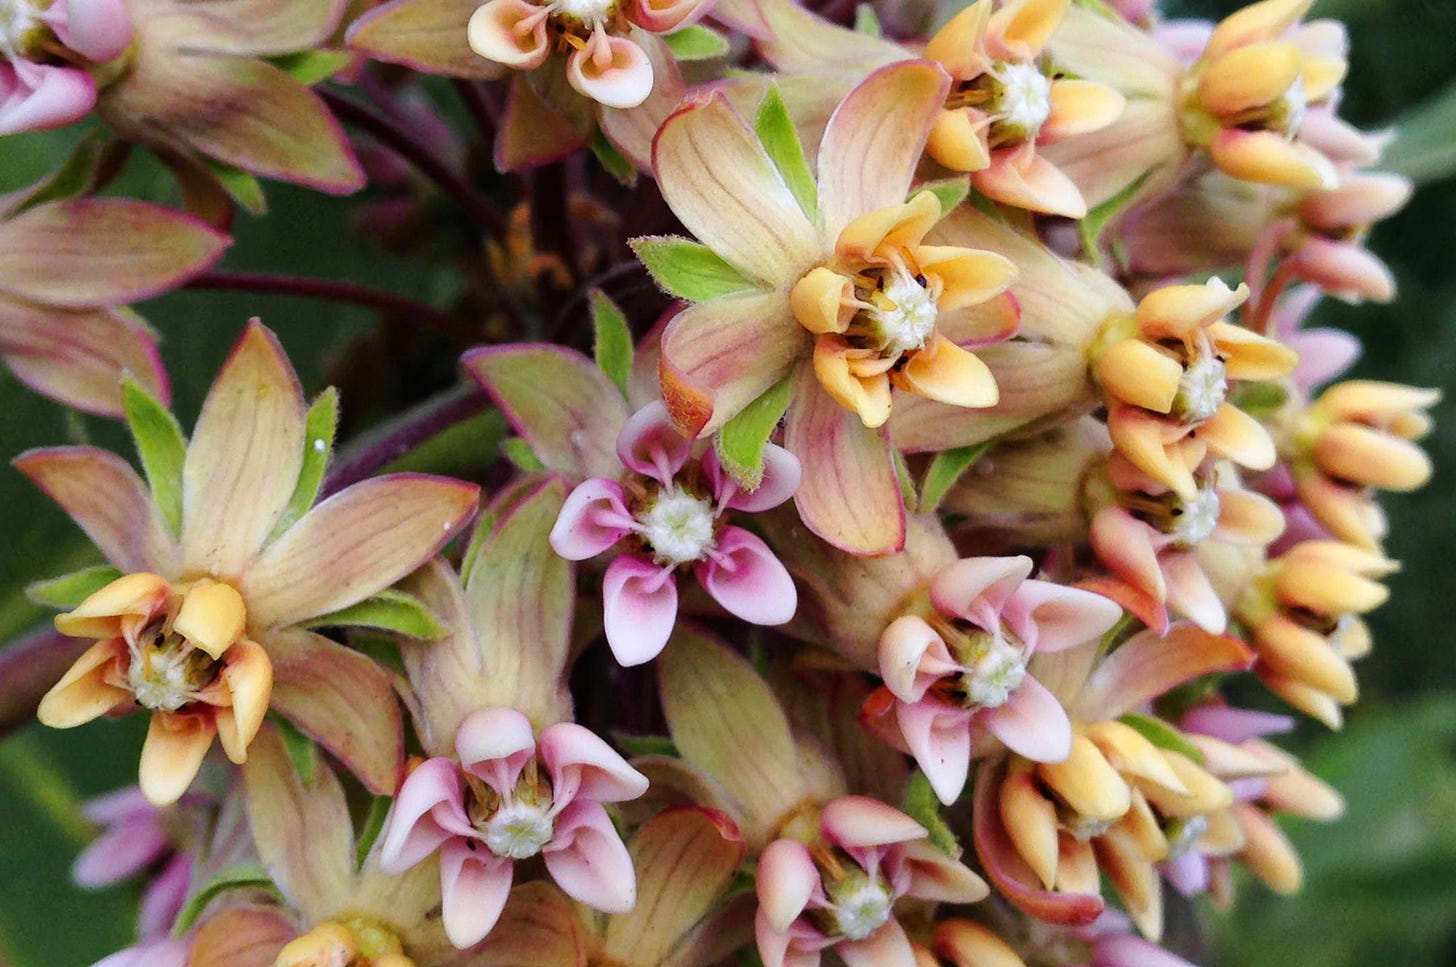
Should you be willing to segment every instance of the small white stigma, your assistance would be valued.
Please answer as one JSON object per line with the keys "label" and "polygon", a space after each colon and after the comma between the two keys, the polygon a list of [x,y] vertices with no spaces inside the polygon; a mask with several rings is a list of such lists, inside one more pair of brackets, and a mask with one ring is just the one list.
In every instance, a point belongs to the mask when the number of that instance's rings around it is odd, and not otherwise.
{"label": "small white stigma", "polygon": [[700,560],[714,547],[714,527],[716,516],[712,503],[682,490],[662,491],[648,508],[636,517],[642,528],[641,536],[651,547],[658,561],[664,565],[673,566]]}
{"label": "small white stigma", "polygon": [[1003,125],[1021,132],[1025,140],[1033,140],[1051,113],[1050,82],[1035,64],[1028,62],[1013,62],[1003,65],[996,75],[1003,88],[999,106]]}
{"label": "small white stigma", "polygon": [[1190,422],[1199,422],[1213,417],[1224,401],[1227,393],[1226,369],[1224,363],[1213,354],[1197,356],[1188,363],[1179,381],[1179,385],[1174,400],[1174,410],[1183,419]]}
{"label": "small white stigma", "polygon": [[578,21],[591,27],[608,19],[615,10],[618,0],[556,0],[549,6],[553,13]]}
{"label": "small white stigma", "polygon": [[1183,513],[1175,518],[1172,533],[1179,543],[1191,547],[1209,539],[1217,526],[1221,511],[1221,504],[1217,492],[1210,487],[1201,487],[1193,498],[1183,504]]}
{"label": "small white stigma", "polygon": [[839,935],[851,941],[865,940],[890,919],[894,899],[886,883],[880,877],[871,877],[859,871],[829,889],[834,925]]}
{"label": "small white stigma", "polygon": [[524,800],[517,800],[500,807],[483,826],[482,833],[487,847],[498,856],[519,860],[535,856],[554,836],[554,823],[548,812],[548,806]]}
{"label": "small white stigma", "polygon": [[1177,859],[1188,852],[1208,832],[1209,824],[1207,816],[1200,814],[1174,821],[1165,833],[1168,842],[1169,860]]}
{"label": "small white stigma", "polygon": [[882,342],[883,352],[890,355],[921,349],[934,333],[938,310],[934,300],[923,284],[903,269],[896,269],[887,278],[882,292],[876,301],[888,302],[889,306],[866,309],[865,313]]}
{"label": "small white stigma", "polygon": [[197,698],[197,691],[194,680],[195,664],[189,660],[195,651],[189,646],[144,649],[143,653],[133,654],[128,671],[128,684],[138,704],[149,709],[161,711],[176,711]]}
{"label": "small white stigma", "polygon": [[981,636],[979,653],[970,664],[970,670],[963,676],[967,706],[994,708],[1003,705],[1026,677],[1025,652],[998,635]]}

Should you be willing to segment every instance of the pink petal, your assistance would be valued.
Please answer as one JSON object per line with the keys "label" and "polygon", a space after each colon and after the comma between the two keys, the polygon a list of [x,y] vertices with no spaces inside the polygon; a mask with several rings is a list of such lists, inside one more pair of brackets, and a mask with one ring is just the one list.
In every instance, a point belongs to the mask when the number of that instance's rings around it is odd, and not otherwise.
{"label": "pink petal", "polygon": [[1209,885],[1209,870],[1207,858],[1195,849],[1190,849],[1178,857],[1163,864],[1160,868],[1162,874],[1175,889],[1185,897],[1192,897],[1206,892]]}
{"label": "pink petal", "polygon": [[161,811],[147,801],[139,788],[130,785],[90,799],[83,804],[82,811],[87,821],[100,826],[109,826],[125,820],[159,816]]}
{"label": "pink petal", "polygon": [[[651,92],[653,84],[653,73],[651,61],[641,47],[626,37],[611,36],[602,41],[589,41],[587,49],[574,51],[567,60],[567,80],[576,91],[608,108],[629,109],[642,104]],[[599,63],[594,53],[594,45],[603,42],[607,45],[606,64]]]}
{"label": "pink petal", "polygon": [[1039,580],[1027,580],[1015,591],[1005,605],[1003,618],[1015,628],[1031,649],[1044,652],[1055,652],[1099,638],[1114,626],[1123,615],[1122,608],[1109,598],[1088,591]]}
{"label": "pink petal", "polygon": [[562,722],[546,728],[539,738],[539,753],[550,773],[555,803],[562,804],[579,798],[600,802],[621,802],[637,798],[647,791],[648,780],[592,731],[574,723]]}
{"label": "pink petal", "polygon": [[1195,965],[1151,942],[1129,934],[1102,936],[1095,941],[1093,951],[1093,967],[1195,967]]}
{"label": "pink petal", "polygon": [[951,657],[943,639],[924,619],[916,615],[903,615],[891,623],[881,636],[879,643],[879,669],[885,684],[896,697],[905,702],[918,702],[927,690],[937,679],[958,671],[960,667]]}
{"label": "pink petal", "polygon": [[1361,354],[1362,346],[1358,338],[1347,332],[1331,329],[1298,330],[1285,338],[1285,344],[1299,354],[1299,362],[1290,377],[1296,385],[1307,390],[1323,385],[1349,368]]}
{"label": "pink petal", "polygon": [[1251,739],[1292,731],[1296,721],[1290,716],[1252,710],[1234,708],[1215,704],[1207,704],[1196,707],[1185,714],[1178,724],[1183,731],[1206,735],[1236,745]]}
{"label": "pink petal", "polygon": [[769,844],[763,851],[757,864],[756,888],[761,910],[776,933],[786,933],[792,924],[804,911],[813,895],[820,889],[821,877],[806,845],[798,840],[780,839]]}
{"label": "pink petal", "polygon": [[712,0],[647,0],[632,0],[628,15],[633,22],[653,33],[666,33],[694,23],[702,17],[712,6]]}
{"label": "pink petal", "polygon": [[87,72],[67,67],[28,64],[27,68],[36,78],[34,83],[23,82],[10,62],[0,62],[0,135],[52,129],[78,121],[89,113],[96,100],[95,83]]}
{"label": "pink petal", "polygon": [[617,438],[616,451],[623,465],[666,486],[691,456],[692,442],[676,430],[664,404],[658,399],[634,413],[626,422]]}
{"label": "pink petal", "polygon": [[512,708],[495,707],[474,711],[462,721],[455,738],[457,754],[463,769],[487,783],[498,793],[506,796],[513,790],[522,770],[535,754],[537,747],[531,722],[523,713]]}
{"label": "pink petal", "polygon": [[[469,19],[466,31],[469,45],[480,56],[490,61],[523,71],[533,70],[540,66],[550,54],[551,46],[547,34],[547,22],[536,5],[520,0],[491,0],[476,9]],[[518,33],[517,29],[523,21],[533,20],[536,24],[529,34],[531,43],[522,45],[527,35]]]}
{"label": "pink petal", "polygon": [[597,802],[577,799],[557,816],[553,840],[541,852],[550,875],[567,895],[590,907],[607,913],[624,914],[632,910],[636,901],[636,880],[631,858],[604,808]]}
{"label": "pink petal", "polygon": [[1070,723],[1066,712],[1056,697],[1033,677],[1027,676],[1004,704],[979,716],[978,721],[1012,751],[1034,761],[1055,763],[1065,761],[1070,754],[1072,736]]}
{"label": "pink petal", "polygon": [[834,800],[823,808],[820,824],[825,836],[837,844],[848,849],[895,844],[926,837],[926,830],[906,814],[880,801],[865,796],[845,796]]}
{"label": "pink petal", "polygon": [[1167,591],[1162,571],[1149,532],[1148,526],[1120,507],[1106,507],[1095,515],[1091,526],[1090,537],[1094,550],[1106,566],[1135,589],[1162,603],[1166,599]]}
{"label": "pink petal", "polygon": [[1210,634],[1187,622],[1179,622],[1163,637],[1152,631],[1141,632],[1120,646],[1101,662],[1088,679],[1074,711],[1080,719],[1091,721],[1117,717],[1152,700],[1189,680],[1212,672],[1247,669],[1254,656],[1247,646],[1231,636]]}
{"label": "pink petal", "polygon": [[716,501],[724,504],[728,507],[750,513],[760,512],[778,506],[791,498],[797,490],[802,476],[802,467],[797,457],[775,444],[767,443],[763,451],[763,475],[758,487],[751,491],[741,489],[736,481],[722,468],[715,449],[709,450],[702,459],[703,472],[709,481]]}
{"label": "pink petal", "polygon": [[193,858],[180,852],[172,858],[145,889],[142,896],[138,920],[138,936],[144,938],[165,935],[173,925],[186,900],[191,883]]}
{"label": "pink petal", "polygon": [[550,534],[551,547],[562,557],[574,561],[586,560],[607,550],[628,533],[633,519],[625,504],[625,496],[618,483],[600,478],[592,478],[577,486],[567,498]]}
{"label": "pink petal", "polygon": [[189,938],[169,938],[146,943],[117,952],[95,963],[92,967],[187,967],[191,943]]}
{"label": "pink petal", "polygon": [[700,583],[715,600],[733,615],[755,625],[774,626],[784,624],[792,618],[797,606],[797,591],[788,571],[771,550],[761,539],[745,530],[729,526],[720,531],[717,544],[709,559],[696,565],[695,572]]}
{"label": "pink petal", "polygon": [[1227,615],[1223,603],[1193,553],[1168,553],[1162,560],[1164,577],[1167,584],[1167,601],[1172,609],[1191,620],[1210,633],[1221,634],[1227,626]]}
{"label": "pink petal", "polygon": [[144,870],[171,849],[171,842],[156,813],[118,823],[102,833],[76,858],[71,871],[72,880],[79,886],[92,889],[110,885]]}
{"label": "pink petal", "polygon": [[461,841],[448,844],[442,851],[440,870],[444,929],[451,943],[459,949],[469,948],[486,937],[496,924],[509,896],[513,875],[513,862],[499,857],[487,850],[471,850]]}
{"label": "pink petal", "polygon": [[57,0],[42,15],[60,40],[69,48],[96,62],[108,61],[119,56],[126,50],[132,39],[132,21],[126,5],[120,0]]}
{"label": "pink petal", "polygon": [[865,940],[840,942],[834,949],[848,967],[915,967],[917,961],[915,953],[904,930],[896,920],[892,919]]}
{"label": "pink petal", "polygon": [[473,829],[464,810],[461,780],[455,763],[445,758],[432,758],[415,768],[405,780],[396,797],[381,835],[378,861],[380,869],[389,875],[397,875],[421,862],[456,835],[473,835]]}
{"label": "pink petal", "polygon": [[942,803],[949,805],[957,799],[965,787],[971,756],[971,713],[934,697],[926,697],[912,704],[897,703],[897,720],[906,745]]}
{"label": "pink petal", "polygon": [[676,622],[678,597],[675,580],[671,569],[662,568],[643,558],[631,555],[621,555],[609,566],[603,578],[604,627],[608,643],[618,662],[627,667],[644,663],[657,656],[665,646]]}
{"label": "pink petal", "polygon": [[761,907],[755,916],[755,938],[758,951],[764,967],[819,967],[822,958],[819,952],[833,941],[825,938],[811,927],[796,923],[789,931],[778,931],[773,928],[765,911]]}
{"label": "pink petal", "polygon": [[943,613],[955,615],[980,624],[991,630],[1006,601],[1032,572],[1034,563],[1027,556],[1001,558],[989,557],[968,558],[958,561],[943,571],[932,583],[930,591],[934,606]]}

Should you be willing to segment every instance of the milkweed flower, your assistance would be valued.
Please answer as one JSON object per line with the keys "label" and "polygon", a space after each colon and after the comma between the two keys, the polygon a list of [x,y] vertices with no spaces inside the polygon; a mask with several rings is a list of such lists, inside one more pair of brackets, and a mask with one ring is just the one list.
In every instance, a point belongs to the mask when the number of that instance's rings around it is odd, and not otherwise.
{"label": "milkweed flower", "polygon": [[43,699],[37,712],[42,723],[64,729],[140,706],[152,717],[140,765],[141,790],[154,805],[173,803],[187,790],[216,736],[231,759],[241,764],[269,706],[286,715],[351,766],[371,789],[392,789],[401,756],[400,720],[387,675],[369,659],[303,627],[369,598],[414,569],[454,535],[474,510],[478,491],[473,485],[420,475],[397,475],[358,483],[313,508],[330,448],[337,404],[330,392],[306,411],[298,381],[272,334],[255,321],[246,329],[207,396],[190,444],[161,405],[134,388],[132,403],[146,417],[132,424],[150,486],[121,458],[92,446],[29,450],[15,465],[73,516],[115,567],[90,573],[104,584],[55,621],[60,632],[96,641]]}
{"label": "milkweed flower", "polygon": [[82,809],[87,820],[103,828],[97,838],[81,852],[72,865],[72,880],[82,888],[94,889],[109,886],[150,870],[156,870],[143,890],[137,933],[144,941],[165,935],[180,912],[192,884],[193,848],[196,844],[200,816],[193,816],[199,803],[184,801],[174,809],[164,810],[150,804],[139,789],[132,786],[88,801]]}
{"label": "milkweed flower", "polygon": [[80,120],[95,106],[98,83],[93,68],[107,74],[107,64],[124,54],[132,38],[132,19],[124,0],[12,0],[0,16],[0,135],[54,128]]}
{"label": "milkweed flower", "polygon": [[[991,252],[924,245],[925,235],[943,214],[935,194],[921,191],[906,201],[916,163],[949,82],[937,65],[916,61],[884,67],[855,88],[837,108],[819,145],[817,179],[801,159],[786,175],[722,93],[683,106],[661,126],[654,145],[654,171],[666,202],[735,280],[675,316],[662,333],[660,374],[664,401],[678,429],[692,438],[711,435],[781,380],[792,380],[784,444],[806,466],[796,505],[809,528],[847,551],[870,554],[896,550],[904,539],[904,516],[888,440],[880,429],[891,413],[892,387],[964,407],[988,407],[998,398],[993,376],[968,347],[1003,340],[1015,331],[1015,313],[976,315],[967,310],[1001,295],[1016,276],[1012,262]],[[637,239],[638,253],[652,263],[656,251],[671,253],[681,240]],[[657,258],[659,280],[672,287],[671,265]]]}
{"label": "milkweed flower", "polygon": [[792,618],[798,598],[791,577],[766,544],[756,535],[721,520],[728,510],[751,512],[767,510],[788,500],[799,485],[800,467],[796,457],[774,444],[765,444],[763,479],[756,490],[745,490],[724,470],[713,450],[692,461],[693,443],[675,430],[660,401],[638,411],[625,423],[617,442],[617,453],[629,475],[622,481],[592,477],[571,492],[551,533],[552,548],[569,560],[585,560],[630,540],[632,545],[612,561],[603,579],[605,634],[616,658],[627,666],[654,658],[666,644],[677,615],[676,572],[691,566],[707,593],[733,615],[754,624],[780,625]]}

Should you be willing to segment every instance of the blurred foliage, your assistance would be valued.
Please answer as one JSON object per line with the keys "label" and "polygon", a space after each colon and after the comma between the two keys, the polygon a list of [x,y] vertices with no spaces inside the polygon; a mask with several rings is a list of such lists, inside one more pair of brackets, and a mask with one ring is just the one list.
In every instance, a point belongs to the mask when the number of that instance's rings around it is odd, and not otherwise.
{"label": "blurred foliage", "polygon": [[[1456,397],[1435,410],[1437,431],[1426,443],[1438,467],[1435,481],[1419,494],[1386,500],[1391,519],[1390,553],[1406,564],[1390,581],[1394,601],[1372,617],[1378,650],[1360,669],[1364,695],[1345,732],[1333,737],[1303,727],[1294,741],[1312,769],[1347,795],[1350,814],[1338,824],[1290,823],[1288,829],[1306,860],[1308,886],[1298,898],[1276,898],[1246,880],[1232,916],[1212,916],[1224,963],[1253,967],[1456,964],[1456,696],[1456,652],[1447,609],[1456,598],[1456,571],[1449,559],[1456,537],[1449,487],[1456,478]],[[1450,39],[1456,31],[1456,0],[1318,0],[1314,14],[1346,20],[1354,42],[1343,115],[1364,128],[1380,128],[1399,118],[1407,132],[1390,146],[1390,163],[1423,183],[1408,209],[1375,229],[1369,245],[1393,265],[1402,296],[1390,306],[1324,304],[1315,321],[1355,331],[1368,347],[1354,375],[1447,387],[1456,368],[1456,180],[1456,61]],[[79,813],[81,799],[134,781],[142,721],[136,717],[58,733],[31,726],[0,746],[0,967],[81,967],[130,942],[137,894],[130,886],[88,895],[69,886],[68,865],[91,835]],[[178,414],[189,427],[209,382],[248,317],[258,315],[277,331],[310,394],[335,378],[341,354],[369,346],[375,358],[390,359],[393,343],[378,333],[370,311],[279,297],[181,290],[140,307],[163,334]],[[427,300],[448,292],[448,267],[437,274],[380,254],[349,228],[348,203],[270,184],[266,218],[240,217],[224,268],[352,280]],[[67,518],[12,471],[0,474],[0,641],[46,620],[19,593],[24,583],[99,560]],[[0,372],[0,448],[7,457],[31,447],[89,439],[127,451],[124,436],[103,421],[71,418]],[[384,408],[414,401],[454,378],[448,362],[433,368],[408,365],[373,368],[344,394],[345,434],[357,434]],[[0,140],[0,193],[44,174],[81,134],[73,131]],[[114,191],[176,203],[163,173],[138,157]],[[1215,16],[1241,5],[1227,0],[1184,0],[1169,7],[1176,14]],[[483,437],[492,440],[499,427],[481,427]]]}

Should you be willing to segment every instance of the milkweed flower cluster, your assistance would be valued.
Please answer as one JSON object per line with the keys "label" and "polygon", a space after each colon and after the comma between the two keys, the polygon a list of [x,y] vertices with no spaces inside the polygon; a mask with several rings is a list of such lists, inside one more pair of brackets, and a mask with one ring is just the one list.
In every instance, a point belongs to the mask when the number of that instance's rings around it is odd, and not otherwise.
{"label": "milkweed flower cluster", "polygon": [[[790,0],[54,0],[0,0],[0,133],[99,119],[52,176],[0,199],[0,356],[27,388],[129,430],[137,462],[91,444],[31,449],[12,461],[95,544],[97,564],[27,589],[57,615],[26,652],[39,722],[55,728],[144,714],[137,785],[87,806],[99,835],[73,868],[80,886],[144,882],[137,943],[101,963],[207,967],[716,967],[756,955],[766,967],[1188,963],[1159,944],[1174,896],[1231,897],[1238,866],[1278,893],[1298,889],[1302,868],[1279,817],[1338,820],[1342,798],[1273,741],[1302,713],[1336,729],[1359,693],[1354,663],[1376,650],[1363,616],[1388,598],[1381,492],[1424,485],[1434,390],[1338,377],[1360,352],[1353,336],[1302,324],[1320,297],[1389,300],[1395,286],[1364,235],[1409,198],[1410,184],[1377,170],[1382,142],[1336,116],[1347,61],[1341,25],[1306,18],[1311,0],[1260,0],[1216,24],[1162,22],[1149,2],[975,0],[925,36],[891,36],[863,9],[853,28]],[[173,413],[157,335],[129,305],[189,285],[354,301],[384,313],[388,337],[352,343],[329,368],[361,410],[400,410],[364,432],[332,387],[308,399],[278,335],[252,319],[214,379],[189,436]],[[364,198],[353,222],[362,237],[449,284],[446,306],[347,282],[216,271],[236,218],[266,215],[261,178]],[[185,211],[101,194],[132,150],[150,152],[174,180]],[[1224,682],[1261,682],[1277,712],[1231,706]],[[421,95],[424,74],[451,78],[462,112]]]}

